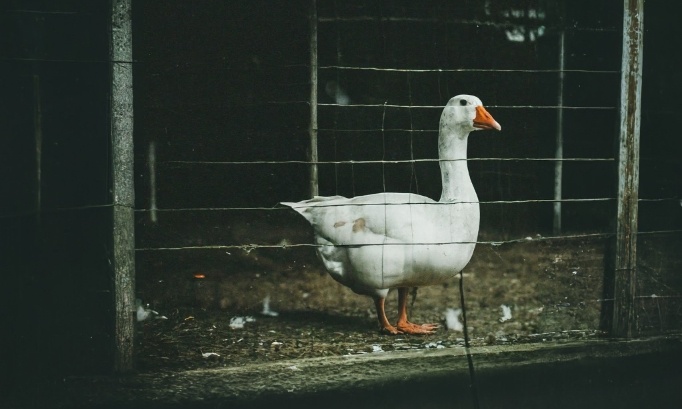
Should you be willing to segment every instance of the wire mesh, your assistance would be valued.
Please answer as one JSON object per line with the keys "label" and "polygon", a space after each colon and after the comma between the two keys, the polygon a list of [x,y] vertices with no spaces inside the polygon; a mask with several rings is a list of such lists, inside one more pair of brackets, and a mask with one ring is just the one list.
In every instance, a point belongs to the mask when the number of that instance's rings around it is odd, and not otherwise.
{"label": "wire mesh", "polygon": [[[147,166],[139,166],[137,223],[138,293],[155,304],[222,309],[234,314],[258,311],[266,294],[277,308],[293,314],[312,309],[356,317],[373,329],[374,317],[366,313],[366,301],[318,274],[324,270],[314,257],[315,244],[308,224],[277,202],[308,199],[308,166],[318,166],[320,194],[351,196],[387,191],[409,192],[438,199],[441,187],[437,153],[438,117],[448,99],[458,93],[476,93],[504,128],[500,135],[478,133],[470,137],[468,166],[481,206],[481,230],[471,265],[465,270],[472,335],[477,343],[596,335],[603,327],[603,307],[614,302],[604,284],[614,233],[616,157],[613,147],[618,115],[620,23],[602,8],[597,21],[567,4],[564,11],[547,6],[541,19],[536,10],[552,2],[530,2],[523,12],[508,3],[487,11],[482,3],[453,10],[444,2],[431,2],[418,10],[402,3],[362,6],[353,2],[325,2],[318,5],[318,160],[309,160],[308,122],[310,105],[308,82],[308,10],[299,4],[289,20],[272,11],[261,17],[245,14],[242,37],[215,40],[226,60],[188,48],[170,57],[152,53],[152,41],[140,48],[151,53],[137,64],[143,98],[142,142],[137,145],[137,162],[149,163],[146,139],[155,144],[155,176],[153,184]],[[668,219],[679,208],[679,186],[658,172],[664,189],[643,189],[639,201],[643,214],[639,236],[646,277],[638,294],[643,310],[643,330],[654,332],[679,330],[672,316],[679,316],[680,287],[667,279],[676,266],[651,260],[673,258],[674,250],[654,252],[656,240],[679,240],[680,221]],[[426,289],[415,305],[417,318],[444,322],[443,311],[458,304],[447,287]],[[563,157],[554,157],[558,111],[563,112]],[[563,191],[556,195],[553,178],[557,161],[563,163]],[[561,203],[562,231],[555,233],[552,227],[554,203]],[[260,38],[247,38],[255,27],[271,24],[274,29]],[[565,33],[565,67],[559,70],[559,33]],[[501,321],[500,305],[510,306],[513,319]],[[441,336],[456,345],[457,332],[442,332]],[[563,104],[556,103],[559,79],[563,82]],[[217,79],[216,72],[237,73],[234,78]],[[199,273],[211,278],[200,283],[193,276]],[[655,164],[664,155],[651,151]],[[149,205],[153,191],[156,207]],[[172,69],[169,60],[181,63]]]}

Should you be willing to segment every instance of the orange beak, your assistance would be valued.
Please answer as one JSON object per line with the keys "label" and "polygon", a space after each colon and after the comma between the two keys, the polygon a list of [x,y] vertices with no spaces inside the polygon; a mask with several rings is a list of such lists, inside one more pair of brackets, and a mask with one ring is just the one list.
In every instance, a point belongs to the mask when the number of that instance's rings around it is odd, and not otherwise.
{"label": "orange beak", "polygon": [[483,106],[476,106],[476,116],[474,119],[473,124],[475,128],[486,130],[490,130],[494,129],[500,131],[501,127],[499,123],[491,116]]}

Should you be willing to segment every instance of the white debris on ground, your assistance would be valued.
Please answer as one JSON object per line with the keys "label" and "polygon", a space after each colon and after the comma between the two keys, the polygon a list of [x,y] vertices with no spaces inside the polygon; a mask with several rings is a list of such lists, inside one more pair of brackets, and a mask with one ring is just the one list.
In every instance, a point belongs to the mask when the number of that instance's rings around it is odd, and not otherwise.
{"label": "white debris on ground", "polygon": [[242,329],[247,322],[254,322],[256,318],[249,316],[242,317],[238,316],[235,316],[230,319],[229,327],[232,329]]}
{"label": "white debris on ground", "polygon": [[502,315],[502,317],[498,320],[501,322],[505,322],[512,319],[511,309],[509,306],[505,305],[501,305]]}
{"label": "white debris on ground", "polygon": [[446,347],[442,344],[442,341],[438,341],[436,342],[431,342],[424,345],[425,348],[429,349],[433,348],[438,349],[442,349]]}
{"label": "white debris on ground", "polygon": [[215,359],[220,357],[220,354],[213,352],[209,352],[205,353],[202,353],[202,357],[205,359],[211,359],[211,358]]}
{"label": "white debris on ground", "polygon": [[266,316],[275,317],[279,315],[279,313],[270,309],[270,297],[268,294],[263,300],[263,307],[261,313],[261,314]]}
{"label": "white debris on ground", "polygon": [[158,312],[153,310],[149,308],[149,304],[144,305],[140,299],[136,299],[136,318],[138,322],[144,321],[148,319],[167,319],[167,317],[159,314]]}
{"label": "white debris on ground", "polygon": [[458,308],[457,309],[451,308],[447,308],[444,315],[445,319],[445,323],[448,330],[455,331],[463,331],[463,326],[458,317],[461,315],[462,310]]}
{"label": "white debris on ground", "polygon": [[372,351],[373,353],[380,352],[384,352],[384,351],[381,346],[382,345],[378,345],[374,344],[376,345],[372,345]]}

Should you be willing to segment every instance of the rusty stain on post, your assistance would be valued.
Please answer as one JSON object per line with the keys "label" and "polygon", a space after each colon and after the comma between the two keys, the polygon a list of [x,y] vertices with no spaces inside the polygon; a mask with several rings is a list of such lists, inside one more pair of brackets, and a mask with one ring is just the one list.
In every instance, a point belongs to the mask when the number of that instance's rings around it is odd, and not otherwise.
{"label": "rusty stain on post", "polygon": [[135,259],[134,238],[133,133],[132,23],[131,0],[111,0],[111,26],[110,49],[111,71],[111,94],[110,117],[111,122],[113,227],[112,242],[113,252],[114,320],[113,368],[115,372],[130,372],[133,368],[134,322],[133,318],[134,308]]}
{"label": "rusty stain on post", "polygon": [[643,0],[624,0],[622,69],[620,106],[621,110],[618,161],[618,199],[615,256],[614,307],[613,311],[612,336],[631,338],[637,335],[638,326],[635,300],[637,283],[636,244],[638,225],[639,146],[640,132],[641,92],[643,53]]}
{"label": "rusty stain on post", "polygon": [[318,130],[317,114],[318,102],[318,77],[317,28],[318,22],[316,4],[316,0],[311,0],[310,31],[310,77],[311,81],[310,100],[310,126],[309,130],[310,142],[310,150],[309,154],[310,166],[310,193],[311,197],[319,195],[318,172],[318,146],[317,142]]}

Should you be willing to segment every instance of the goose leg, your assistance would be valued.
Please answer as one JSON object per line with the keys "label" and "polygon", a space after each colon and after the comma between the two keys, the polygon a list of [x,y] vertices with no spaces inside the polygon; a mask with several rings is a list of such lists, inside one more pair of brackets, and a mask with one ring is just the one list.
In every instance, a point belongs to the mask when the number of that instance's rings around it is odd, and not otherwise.
{"label": "goose leg", "polygon": [[374,301],[377,314],[378,321],[382,332],[386,332],[394,335],[400,333],[394,326],[390,324],[385,314],[385,309],[384,304],[386,299],[382,297],[374,297]]}
{"label": "goose leg", "polygon": [[439,326],[438,324],[422,324],[422,325],[410,323],[407,319],[407,301],[409,293],[409,288],[398,288],[399,298],[399,315],[396,327],[399,332],[410,334],[433,334]]}

